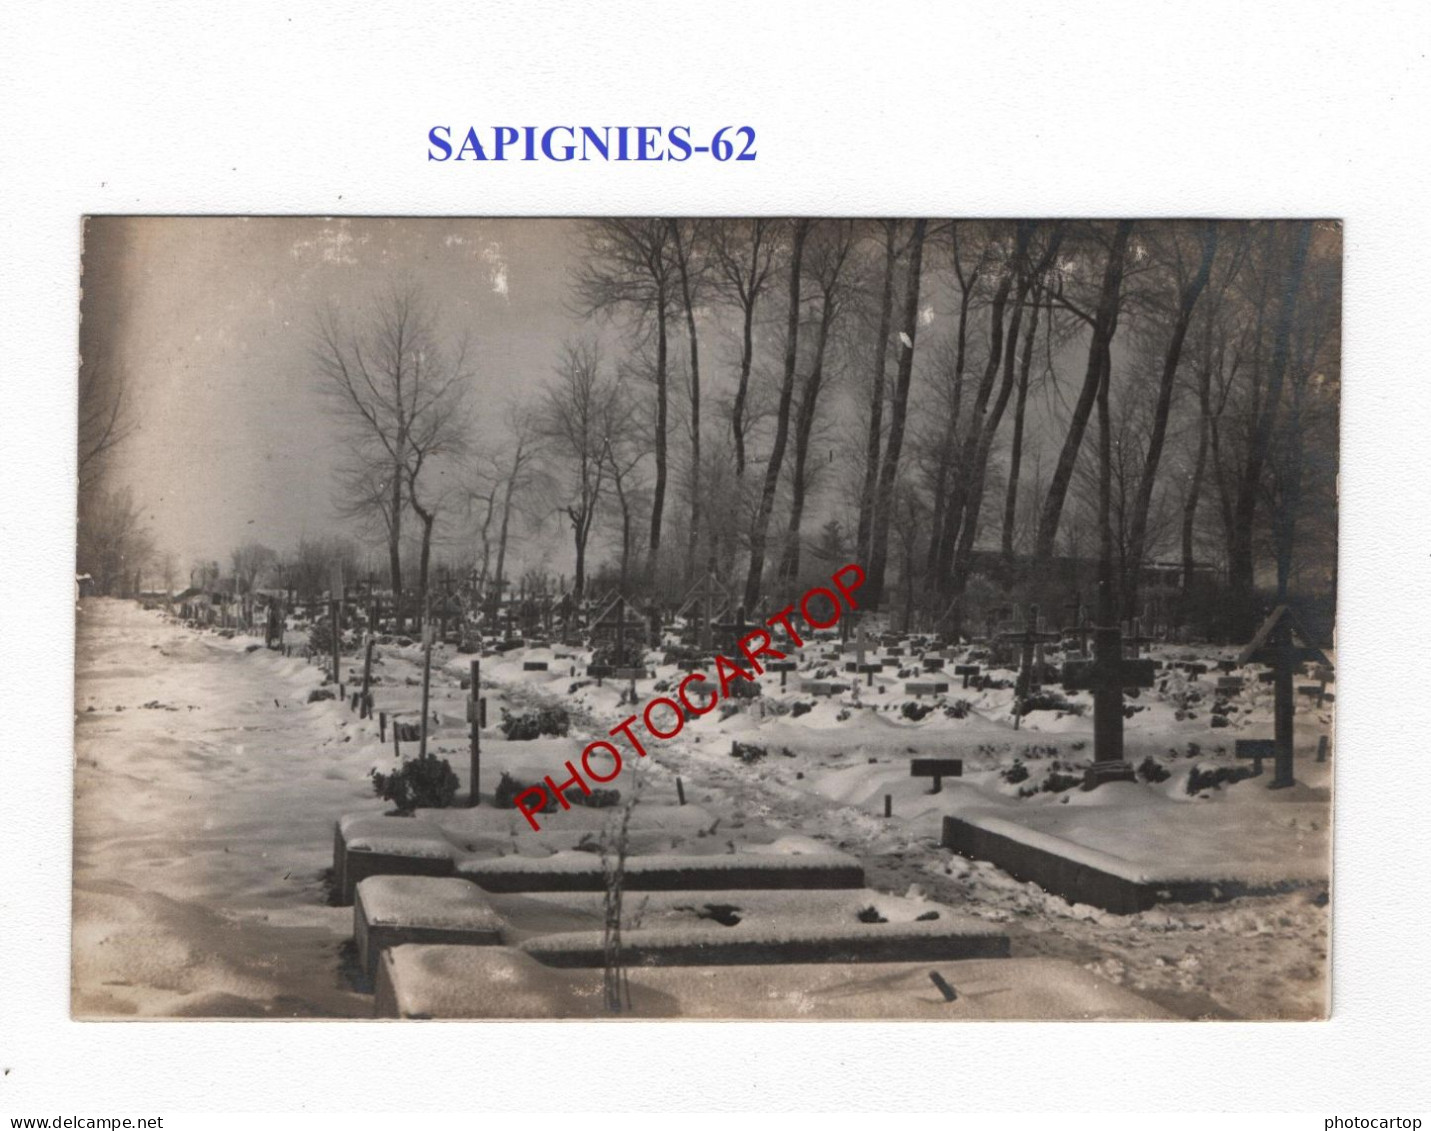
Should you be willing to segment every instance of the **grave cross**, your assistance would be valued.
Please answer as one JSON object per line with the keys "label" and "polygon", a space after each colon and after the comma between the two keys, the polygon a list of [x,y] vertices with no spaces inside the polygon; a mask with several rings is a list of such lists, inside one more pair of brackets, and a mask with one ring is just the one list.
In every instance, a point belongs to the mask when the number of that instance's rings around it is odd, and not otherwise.
{"label": "grave cross", "polygon": [[1274,699],[1274,777],[1268,788],[1277,789],[1294,785],[1293,764],[1293,729],[1295,706],[1293,683],[1299,665],[1310,660],[1325,665],[1330,662],[1321,650],[1299,641],[1300,635],[1288,605],[1279,605],[1268,616],[1238,658],[1240,664],[1254,662],[1269,665],[1273,668]]}
{"label": "grave cross", "polygon": [[1025,625],[1021,632],[1005,631],[999,638],[1007,643],[1021,645],[1020,672],[1016,683],[1015,696],[1021,700],[1031,694],[1039,684],[1035,661],[1035,647],[1043,643],[1058,641],[1059,633],[1038,632],[1039,616],[1038,606],[1030,604],[1027,609]]}
{"label": "grave cross", "polygon": [[1121,630],[1115,626],[1094,628],[1094,660],[1066,662],[1062,670],[1062,683],[1066,690],[1089,690],[1094,695],[1094,761],[1085,774],[1084,789],[1090,789],[1109,781],[1134,780],[1134,771],[1123,757],[1123,689],[1153,687],[1155,671],[1152,660],[1127,659],[1122,656]]}
{"label": "grave cross", "polygon": [[1141,646],[1154,643],[1153,637],[1140,635],[1140,618],[1134,617],[1129,623],[1125,623],[1123,642],[1125,649],[1125,654],[1130,658],[1137,659],[1141,654]]}
{"label": "grave cross", "polygon": [[712,625],[716,612],[712,604],[714,598],[722,598],[722,608],[728,602],[726,593],[712,573],[708,571],[687,593],[678,614],[689,617],[689,612],[693,605],[697,605],[700,610],[696,644],[705,654],[709,655],[713,652]]}
{"label": "grave cross", "polygon": [[724,652],[733,653],[737,649],[739,640],[751,630],[760,627],[758,623],[746,621],[746,608],[742,604],[737,610],[735,618],[731,621],[719,623],[713,626],[721,635],[720,645]]}
{"label": "grave cross", "polygon": [[481,684],[480,661],[473,659],[470,664],[470,681],[469,696],[466,702],[467,716],[470,727],[470,792],[469,805],[474,808],[480,804],[480,730],[485,724],[485,699],[481,697]]}
{"label": "grave cross", "polygon": [[873,674],[883,669],[882,665],[877,663],[873,664],[867,662],[867,637],[865,624],[862,618],[855,628],[856,642],[856,660],[855,669],[856,673],[866,675],[867,686],[873,687]]}

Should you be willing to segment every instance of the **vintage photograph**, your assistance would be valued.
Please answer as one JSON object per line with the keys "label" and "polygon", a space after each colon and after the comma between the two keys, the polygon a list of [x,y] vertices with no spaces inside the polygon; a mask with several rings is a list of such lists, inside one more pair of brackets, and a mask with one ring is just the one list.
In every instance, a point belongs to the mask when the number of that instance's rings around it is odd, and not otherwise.
{"label": "vintage photograph", "polygon": [[1343,232],[1336,219],[448,218],[103,215],[84,219],[80,312],[71,1009],[73,1018],[1004,1020],[1317,1020],[1329,1017]]}

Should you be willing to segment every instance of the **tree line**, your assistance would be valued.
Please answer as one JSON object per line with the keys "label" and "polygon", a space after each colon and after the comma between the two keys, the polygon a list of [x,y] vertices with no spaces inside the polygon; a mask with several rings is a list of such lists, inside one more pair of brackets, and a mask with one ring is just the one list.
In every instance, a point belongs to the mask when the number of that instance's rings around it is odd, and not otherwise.
{"label": "tree line", "polygon": [[[1264,597],[1335,590],[1341,231],[1333,224],[1292,221],[611,218],[582,222],[567,301],[574,327],[546,374],[496,374],[511,394],[499,410],[478,402],[483,327],[453,325],[419,286],[389,286],[364,307],[315,315],[307,374],[328,397],[331,429],[344,451],[334,490],[335,513],[362,543],[383,547],[387,585],[425,608],[436,565],[494,595],[515,587],[514,561],[545,589],[550,578],[539,547],[560,528],[571,549],[573,597],[599,584],[671,603],[711,573],[751,612],[783,599],[838,560],[863,563],[867,603],[953,629],[989,601],[1034,598],[1051,605],[1086,589],[1099,619],[1140,614],[1152,562],[1191,600],[1172,615],[1233,636],[1248,634]],[[120,418],[95,399],[91,447],[104,447],[106,422]]]}

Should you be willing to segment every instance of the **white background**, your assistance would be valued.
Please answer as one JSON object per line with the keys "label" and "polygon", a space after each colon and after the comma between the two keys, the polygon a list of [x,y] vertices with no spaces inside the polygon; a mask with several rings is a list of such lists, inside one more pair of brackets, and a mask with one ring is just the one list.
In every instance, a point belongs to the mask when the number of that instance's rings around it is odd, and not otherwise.
{"label": "white background", "polygon": [[[11,5],[0,19],[0,295],[0,554],[0,823],[0,1115],[163,1113],[167,1111],[947,1107],[965,1110],[1257,1110],[1426,1115],[1428,1107],[1428,814],[1431,810],[1427,653],[1427,250],[1428,25],[1424,4],[1182,3],[788,4],[548,3]],[[643,213],[1322,216],[1347,221],[1334,1014],[1327,1024],[1008,1025],[390,1025],[323,1023],[70,1023],[68,1015],[74,413],[80,215],[89,212],[235,212],[431,214]],[[689,124],[696,133],[747,123],[757,128],[759,160],[742,164],[436,164],[425,161],[427,128],[435,124]]]}

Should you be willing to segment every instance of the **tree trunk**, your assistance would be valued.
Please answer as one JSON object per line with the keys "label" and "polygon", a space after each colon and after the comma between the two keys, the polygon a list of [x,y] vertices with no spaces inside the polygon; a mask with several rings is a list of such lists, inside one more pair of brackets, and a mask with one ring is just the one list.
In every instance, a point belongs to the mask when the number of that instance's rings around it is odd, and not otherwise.
{"label": "tree trunk", "polygon": [[693,573],[700,539],[702,499],[701,490],[701,438],[700,407],[701,397],[698,342],[689,277],[688,247],[683,245],[678,221],[672,220],[672,238],[675,245],[682,300],[688,337],[690,362],[691,436],[692,452],[690,479],[690,524],[685,567],[685,581],[689,586]]}
{"label": "tree trunk", "polygon": [[956,343],[956,355],[950,416],[941,445],[932,502],[931,527],[925,574],[932,579],[941,576],[940,562],[949,560],[943,556],[945,546],[945,523],[948,497],[952,486],[950,480],[957,464],[956,452],[959,433],[967,339],[968,313],[973,294],[973,281],[962,288]]}
{"label": "tree trunk", "polygon": [[[1210,347],[1205,347],[1198,388],[1199,404],[1199,425],[1198,440],[1193,469],[1183,509],[1181,536],[1182,558],[1182,587],[1185,593],[1191,589],[1196,567],[1194,547],[1196,519],[1202,483],[1206,468],[1211,420],[1211,352]],[[1208,333],[1210,338],[1211,322],[1209,318]]]}
{"label": "tree trunk", "polygon": [[894,488],[901,456],[919,312],[919,298],[923,245],[928,222],[924,218],[914,221],[906,279],[902,342],[891,414],[890,432],[885,449],[878,488],[876,509],[872,519],[870,560],[867,566],[866,592],[862,596],[872,608],[878,608],[882,600]]}
{"label": "tree trunk", "polygon": [[494,610],[500,607],[502,588],[505,578],[505,562],[509,533],[509,523],[516,478],[515,472],[509,479],[505,489],[502,519],[500,524],[496,570],[495,590],[497,595]]}
{"label": "tree trunk", "polygon": [[868,559],[872,517],[876,498],[879,471],[888,344],[892,314],[894,273],[897,256],[895,246],[898,221],[888,220],[884,222],[886,245],[879,320],[875,345],[875,355],[869,402],[869,419],[866,449],[866,462],[857,527],[856,548],[860,558]]}
{"label": "tree trunk", "polygon": [[769,523],[774,506],[780,472],[788,439],[789,419],[797,358],[802,260],[804,245],[810,224],[810,220],[800,219],[794,222],[792,243],[786,341],[782,383],[777,416],[774,444],[766,471],[762,494],[751,535],[750,561],[744,593],[744,603],[747,610],[758,607],[764,567]]}
{"label": "tree trunk", "polygon": [[[964,441],[959,445],[953,468],[954,482],[945,499],[944,514],[940,522],[940,544],[935,566],[935,574],[941,593],[954,593],[955,561],[963,530],[963,517],[968,507],[974,485],[978,449],[983,432],[982,423],[986,418],[988,403],[1004,354],[1004,318],[1014,277],[1013,268],[1004,271],[991,303],[990,322],[990,352],[965,429]],[[978,485],[982,492],[982,476]]]}
{"label": "tree trunk", "polygon": [[823,363],[834,307],[832,296],[827,293],[823,302],[812,367],[803,388],[796,423],[794,461],[792,476],[792,502],[784,552],[778,575],[792,583],[798,578],[801,557],[800,536],[806,492],[805,476],[809,441],[812,433],[816,407],[823,377]]}
{"label": "tree trunk", "polygon": [[749,300],[742,302],[743,313],[742,342],[738,387],[733,403],[731,420],[735,452],[737,480],[743,478],[746,463],[745,442],[745,421],[744,417],[753,353],[753,324],[754,300],[753,295]]}
{"label": "tree trunk", "polygon": [[1110,343],[1116,329],[1125,253],[1133,225],[1133,221],[1119,221],[1105,266],[1099,302],[1092,325],[1088,360],[1083,387],[1049,485],[1040,517],[1035,548],[1035,561],[1047,564],[1052,561],[1057,533],[1064,505],[1088,420],[1100,388]]}
{"label": "tree trunk", "polygon": [[1280,302],[1265,398],[1257,418],[1249,456],[1239,481],[1234,514],[1234,527],[1240,536],[1235,540],[1229,570],[1232,593],[1233,631],[1238,639],[1251,634],[1256,618],[1252,534],[1262,473],[1267,458],[1288,360],[1291,323],[1311,237],[1311,221],[1306,221],[1300,226]]}
{"label": "tree trunk", "polygon": [[1141,570],[1146,550],[1147,521],[1167,430],[1175,378],[1185,338],[1195,306],[1208,281],[1217,245],[1217,225],[1209,220],[1204,231],[1201,260],[1196,274],[1181,290],[1177,312],[1164,359],[1148,448],[1134,502],[1128,550],[1129,568],[1125,571],[1123,593],[1125,614],[1131,616],[1137,602]]}
{"label": "tree trunk", "polygon": [[653,488],[650,530],[648,572],[653,580],[657,571],[662,529],[662,519],[667,481],[667,425],[668,413],[667,380],[667,345],[666,300],[664,287],[659,287],[656,307],[657,333],[656,381],[657,387],[657,415],[655,445],[655,480]]}
{"label": "tree trunk", "polygon": [[396,608],[400,613],[402,589],[401,554],[400,547],[405,467],[400,461],[396,461],[392,470],[392,480],[390,502],[391,511],[389,525],[389,561],[390,577]]}
{"label": "tree trunk", "polygon": [[1021,469],[1024,426],[1032,356],[1038,324],[1041,296],[1036,290],[1036,298],[1033,304],[1028,328],[1024,341],[1014,414],[1007,487],[1001,539],[1001,552],[1006,568],[1013,566],[1014,540]]}

